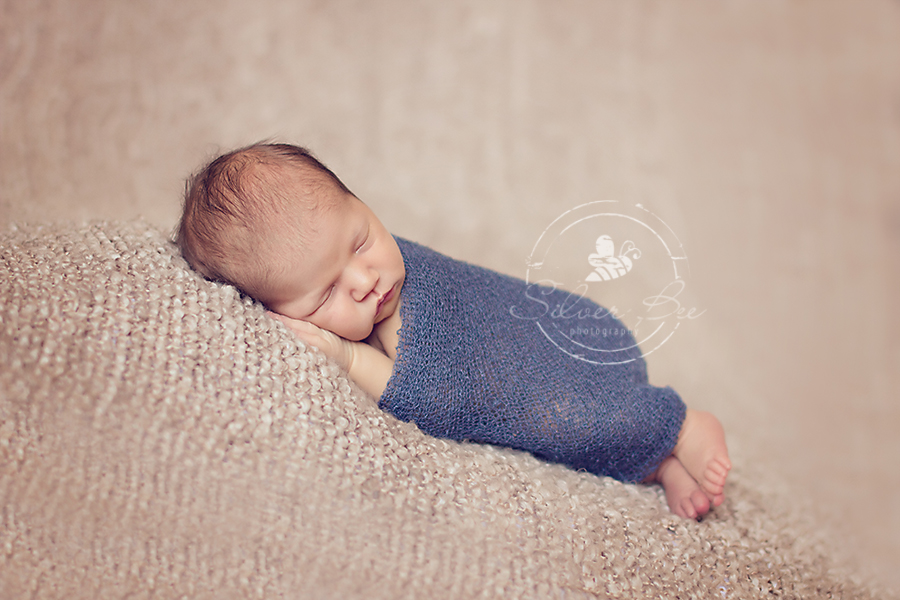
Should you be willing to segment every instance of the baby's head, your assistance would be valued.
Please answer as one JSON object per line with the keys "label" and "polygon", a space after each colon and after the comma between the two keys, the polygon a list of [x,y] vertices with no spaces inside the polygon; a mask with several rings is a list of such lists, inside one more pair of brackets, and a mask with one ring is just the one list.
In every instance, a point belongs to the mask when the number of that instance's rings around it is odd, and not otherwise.
{"label": "baby's head", "polygon": [[176,241],[186,259],[193,268],[209,279],[234,285],[249,295],[264,301],[269,294],[273,272],[278,266],[279,259],[290,253],[302,251],[319,213],[333,209],[337,204],[348,201],[352,194],[344,184],[306,149],[288,144],[261,144],[241,148],[218,157],[189,179],[186,190],[183,214],[176,235]]}
{"label": "baby's head", "polygon": [[397,244],[371,211],[353,195],[337,176],[303,148],[285,144],[256,144],[219,156],[188,181],[183,214],[175,238],[184,256],[193,268],[209,279],[231,284],[275,311],[289,317],[306,320],[349,339],[364,339],[375,325],[394,310],[405,272]]}

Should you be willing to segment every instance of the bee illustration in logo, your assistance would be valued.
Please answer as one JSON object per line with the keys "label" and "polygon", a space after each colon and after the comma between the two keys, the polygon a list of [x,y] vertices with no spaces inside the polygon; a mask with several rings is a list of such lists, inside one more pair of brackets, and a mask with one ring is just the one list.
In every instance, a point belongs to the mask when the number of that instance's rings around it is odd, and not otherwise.
{"label": "bee illustration in logo", "polygon": [[588,262],[594,269],[584,280],[589,282],[606,281],[623,276],[632,270],[635,260],[641,257],[641,252],[630,239],[623,243],[618,255],[616,255],[614,242],[609,235],[601,235],[596,241],[596,252],[588,255]]}

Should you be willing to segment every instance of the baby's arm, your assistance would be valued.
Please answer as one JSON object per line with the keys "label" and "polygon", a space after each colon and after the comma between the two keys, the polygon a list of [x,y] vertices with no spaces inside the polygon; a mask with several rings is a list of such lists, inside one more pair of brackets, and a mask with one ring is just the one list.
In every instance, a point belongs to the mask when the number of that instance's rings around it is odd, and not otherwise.
{"label": "baby's arm", "polygon": [[393,369],[393,361],[377,349],[363,342],[355,342],[347,340],[305,321],[293,319],[273,312],[268,313],[282,322],[307,343],[318,348],[329,357],[336,361],[362,389],[377,399],[384,391]]}

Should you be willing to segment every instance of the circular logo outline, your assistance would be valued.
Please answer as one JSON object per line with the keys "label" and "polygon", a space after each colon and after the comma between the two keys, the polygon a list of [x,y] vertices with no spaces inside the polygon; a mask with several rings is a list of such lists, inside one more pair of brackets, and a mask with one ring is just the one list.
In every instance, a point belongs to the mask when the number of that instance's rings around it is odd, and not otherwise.
{"label": "circular logo outline", "polygon": [[[528,285],[551,281],[556,288],[556,283],[547,279],[532,281],[532,276],[544,267],[548,253],[569,229],[588,220],[605,217],[622,218],[635,223],[649,231],[661,244],[671,264],[673,279],[658,295],[644,300],[644,305],[651,308],[662,302],[675,300],[674,296],[670,297],[662,295],[674,284],[677,288],[675,296],[684,288],[690,269],[681,241],[668,224],[641,204],[626,205],[618,200],[598,200],[579,205],[564,212],[550,223],[539,236],[528,258],[525,280]],[[552,328],[565,342],[555,338],[550,329],[538,320],[534,321],[541,332],[557,349],[573,358],[594,364],[613,365],[629,363],[648,355],[657,350],[670,339],[681,324],[678,318],[658,318],[659,324],[650,333],[629,347],[612,349],[591,347],[574,340],[558,327]],[[619,360],[591,360],[585,352],[598,353],[603,357],[607,354],[620,354],[636,347],[639,351],[638,358],[632,355]],[[623,206],[631,209],[632,215],[622,210]],[[649,225],[647,221],[652,221],[656,227]],[[648,349],[640,349],[648,345],[653,346]]]}

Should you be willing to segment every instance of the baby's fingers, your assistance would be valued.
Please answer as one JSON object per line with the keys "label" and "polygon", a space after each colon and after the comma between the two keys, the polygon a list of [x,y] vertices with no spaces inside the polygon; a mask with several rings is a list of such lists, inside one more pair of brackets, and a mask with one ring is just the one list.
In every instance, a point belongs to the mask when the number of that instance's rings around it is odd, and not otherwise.
{"label": "baby's fingers", "polygon": [[352,358],[347,343],[335,334],[308,322],[288,317],[269,311],[269,314],[283,323],[298,337],[307,344],[317,348],[344,368],[348,368]]}
{"label": "baby's fingers", "polygon": [[288,328],[297,333],[306,332],[319,332],[323,330],[315,325],[306,321],[301,320],[288,317],[271,311],[267,311],[267,314],[285,324]]}
{"label": "baby's fingers", "polygon": [[305,321],[290,318],[270,311],[270,315],[281,322],[302,339],[310,343],[317,341],[321,342],[324,338],[325,331],[313,324]]}

